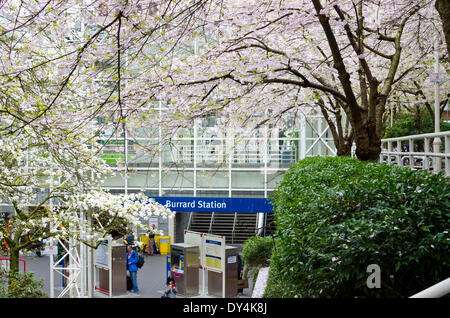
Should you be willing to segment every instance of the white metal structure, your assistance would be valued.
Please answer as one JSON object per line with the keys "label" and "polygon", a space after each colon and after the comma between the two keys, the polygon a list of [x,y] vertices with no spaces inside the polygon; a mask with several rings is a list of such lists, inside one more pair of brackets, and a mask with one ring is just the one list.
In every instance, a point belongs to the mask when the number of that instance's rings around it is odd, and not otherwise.
{"label": "white metal structure", "polygon": [[[440,132],[438,133],[434,133],[415,135],[393,138],[382,139],[382,147],[380,155],[380,161],[389,164],[395,164],[405,166],[409,166],[414,169],[431,170],[435,172],[443,172],[447,175],[450,175],[450,132]],[[443,152],[433,152],[433,146],[435,139],[443,139],[445,147]],[[404,145],[408,145],[408,151],[403,151],[401,150]]]}
{"label": "white metal structure", "polygon": [[[80,280],[83,271],[81,265],[82,261],[79,253],[77,244],[71,239],[67,242],[63,242],[58,239],[58,242],[63,250],[62,256],[60,256],[55,262],[52,254],[50,260],[51,276],[50,280],[51,284],[50,289],[50,298],[55,298],[54,273],[60,275],[65,283],[62,289],[56,298],[61,298],[67,295],[72,298],[78,298],[82,297],[83,293],[81,289]],[[65,259],[69,263],[62,263]]]}
{"label": "white metal structure", "polygon": [[444,296],[450,293],[450,278],[448,278],[443,281],[424,290],[410,297],[411,298],[439,298]]}
{"label": "white metal structure", "polygon": [[[132,137],[128,131],[116,135],[103,137],[103,158],[117,170],[116,177],[105,182],[104,188],[126,193],[140,191],[143,187],[155,195],[161,196],[169,191],[180,191],[189,192],[189,195],[196,196],[201,192],[221,192],[221,196],[232,196],[233,191],[257,193],[261,197],[265,197],[276,188],[276,182],[281,179],[281,174],[297,161],[309,156],[322,155],[336,155],[336,150],[328,126],[322,116],[301,114],[292,120],[292,125],[283,132],[287,135],[280,138],[281,129],[271,128],[267,125],[250,135],[227,135],[217,127],[208,125],[198,119],[193,121],[193,126],[185,133],[180,132],[170,139],[170,143],[163,143],[162,131],[157,136],[146,137],[144,133],[136,133]],[[145,150],[157,147],[159,151],[152,154]],[[162,114],[167,110],[160,107],[158,111]],[[121,162],[121,166],[116,168],[117,162]]]}

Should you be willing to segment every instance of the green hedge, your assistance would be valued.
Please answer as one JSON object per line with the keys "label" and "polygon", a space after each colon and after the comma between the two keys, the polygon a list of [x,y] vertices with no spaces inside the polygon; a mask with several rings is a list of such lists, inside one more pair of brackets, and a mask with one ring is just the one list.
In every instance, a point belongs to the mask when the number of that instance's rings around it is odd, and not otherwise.
{"label": "green hedge", "polygon": [[43,290],[43,279],[36,280],[33,272],[19,273],[12,272],[10,271],[0,270],[0,298],[49,298]]}
{"label": "green hedge", "polygon": [[[449,235],[450,205],[450,179],[440,174],[436,174],[383,164],[362,162],[346,157],[316,157],[303,160],[291,168],[284,176],[273,196],[277,239],[271,262],[268,285],[264,297],[408,297],[450,276],[450,239]],[[372,263],[381,267],[381,288],[368,289],[366,282],[369,275],[367,268]]]}
{"label": "green hedge", "polygon": [[269,265],[272,254],[274,243],[273,237],[269,236],[267,237],[255,236],[246,240],[243,245],[242,250],[242,256],[243,262],[245,266],[243,274],[244,279],[250,278],[252,285],[252,291],[256,281],[258,273],[260,268]]}

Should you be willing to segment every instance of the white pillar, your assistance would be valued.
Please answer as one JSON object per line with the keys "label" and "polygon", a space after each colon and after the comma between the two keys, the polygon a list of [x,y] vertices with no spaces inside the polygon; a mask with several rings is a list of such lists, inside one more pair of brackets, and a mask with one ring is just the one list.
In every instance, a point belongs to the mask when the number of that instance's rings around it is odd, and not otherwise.
{"label": "white pillar", "polygon": [[[435,124],[435,133],[441,132],[440,131],[440,83],[437,81],[435,81],[434,86],[434,92],[435,114],[434,118]],[[439,63],[438,40],[436,35],[434,46],[434,51],[435,59],[434,70],[435,74],[439,74]],[[441,171],[441,157],[434,157],[433,164],[433,170],[436,174]],[[439,137],[435,137],[433,141],[433,151],[435,154],[440,153],[441,145],[441,140]]]}
{"label": "white pillar", "polygon": [[[92,299],[93,295],[93,249],[90,247],[88,247],[87,254],[87,297]],[[91,230],[92,225],[92,221],[89,217],[87,221],[88,223],[88,229]]]}
{"label": "white pillar", "polygon": [[54,298],[54,263],[54,258],[52,252],[50,255],[50,298]]}
{"label": "white pillar", "polygon": [[[87,257],[86,249],[86,245],[81,242],[79,242],[80,252],[80,272],[81,270],[80,277],[80,294],[83,299],[86,295],[86,281],[87,277],[86,272],[86,255]],[[82,240],[85,238],[85,233],[84,235],[85,227],[85,215],[83,211],[80,211],[80,236]]]}
{"label": "white pillar", "polygon": [[318,140],[317,144],[318,148],[318,155],[321,156],[322,156],[322,141],[321,143],[322,135],[322,117],[319,115],[318,114],[317,121],[317,125],[318,129],[317,130],[318,136]]}
{"label": "white pillar", "polygon": [[306,156],[306,119],[304,114],[301,115],[300,126],[300,159],[304,159]]}
{"label": "white pillar", "polygon": [[174,242],[175,232],[175,225],[174,218],[176,217],[168,217],[168,234],[170,237],[172,241],[171,244],[176,243]]}

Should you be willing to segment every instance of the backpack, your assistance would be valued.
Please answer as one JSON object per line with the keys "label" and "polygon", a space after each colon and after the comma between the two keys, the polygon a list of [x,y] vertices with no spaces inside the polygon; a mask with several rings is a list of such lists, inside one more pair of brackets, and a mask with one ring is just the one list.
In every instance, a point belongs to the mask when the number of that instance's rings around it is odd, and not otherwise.
{"label": "backpack", "polygon": [[142,268],[143,264],[144,266],[145,261],[144,257],[142,255],[138,255],[139,258],[136,264],[138,268]]}

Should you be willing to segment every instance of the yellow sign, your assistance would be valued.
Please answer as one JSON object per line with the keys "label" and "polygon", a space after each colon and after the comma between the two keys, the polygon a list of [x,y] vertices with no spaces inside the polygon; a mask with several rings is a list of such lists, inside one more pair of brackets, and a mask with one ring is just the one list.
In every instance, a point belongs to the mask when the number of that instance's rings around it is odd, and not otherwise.
{"label": "yellow sign", "polygon": [[210,268],[214,268],[220,270],[222,269],[222,265],[221,258],[219,257],[212,256],[206,255],[206,266]]}

